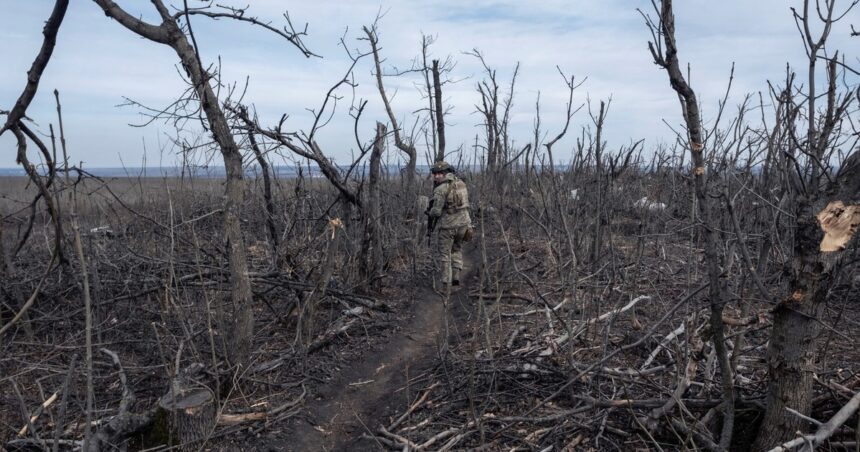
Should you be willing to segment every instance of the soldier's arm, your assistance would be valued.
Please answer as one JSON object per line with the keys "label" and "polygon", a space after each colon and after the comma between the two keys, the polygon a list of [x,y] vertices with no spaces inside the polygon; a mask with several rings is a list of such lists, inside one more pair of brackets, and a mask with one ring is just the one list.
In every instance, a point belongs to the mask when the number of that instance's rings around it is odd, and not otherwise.
{"label": "soldier's arm", "polygon": [[432,207],[430,210],[429,215],[432,217],[439,217],[442,215],[442,211],[445,204],[445,198],[447,187],[447,183],[443,183],[438,186],[434,189]]}

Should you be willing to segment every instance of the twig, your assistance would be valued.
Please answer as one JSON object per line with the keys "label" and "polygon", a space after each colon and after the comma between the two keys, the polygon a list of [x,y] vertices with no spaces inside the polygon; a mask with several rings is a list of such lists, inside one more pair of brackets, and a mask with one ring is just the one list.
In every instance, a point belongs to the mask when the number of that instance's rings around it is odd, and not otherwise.
{"label": "twig", "polygon": [[392,431],[396,429],[407,417],[425,401],[433,389],[439,385],[439,382],[433,384],[425,390],[424,394],[414,403],[407,409],[407,411],[388,427],[388,430]]}
{"label": "twig", "polygon": [[544,399],[528,411],[526,414],[531,414],[536,410],[557,397],[573,384],[578,381],[581,377],[623,351],[631,349],[639,346],[648,338],[656,332],[657,328],[668,320],[675,312],[678,309],[698,293],[708,287],[709,283],[703,283],[680,300],[673,306],[655,323],[651,327],[640,339],[633,343],[624,346],[612,352],[601,359],[593,363],[584,370],[579,372],[552,394]]}
{"label": "twig", "polygon": [[378,431],[381,434],[395,441],[409,450],[414,450],[418,448],[417,444],[399,435],[390,432],[384,427],[380,427]]}
{"label": "twig", "polygon": [[585,323],[589,325],[608,319],[613,316],[624,312],[632,308],[640,301],[647,300],[651,298],[650,296],[644,296],[644,295],[636,298],[631,301],[626,305],[622,307],[603,314],[595,318],[589,320]]}
{"label": "twig", "polygon": [[645,362],[639,367],[643,369],[650,365],[653,361],[658,355],[661,350],[665,349],[668,344],[677,337],[685,332],[685,323],[683,322],[674,330],[666,336],[664,338],[658,345],[649,355]]}

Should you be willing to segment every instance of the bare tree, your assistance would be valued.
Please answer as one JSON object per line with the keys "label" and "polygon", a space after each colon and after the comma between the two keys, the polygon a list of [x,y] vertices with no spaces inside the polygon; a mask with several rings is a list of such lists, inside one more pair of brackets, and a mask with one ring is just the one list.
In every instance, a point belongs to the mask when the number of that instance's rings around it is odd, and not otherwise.
{"label": "bare tree", "polygon": [[[26,117],[26,111],[36,94],[42,74],[50,60],[55,46],[58,32],[64,18],[68,5],[68,0],[57,0],[43,31],[44,39],[41,47],[28,72],[27,82],[23,91],[10,111],[4,112],[7,116],[5,124],[0,129],[0,136],[7,131],[11,131],[17,140],[17,151],[16,160],[23,168],[30,179],[38,189],[38,193],[32,203],[30,226],[24,236],[16,247],[14,253],[19,251],[28,237],[34,218],[35,208],[40,198],[44,199],[45,204],[54,224],[55,231],[54,246],[54,252],[62,263],[67,262],[62,247],[63,234],[59,208],[49,189],[56,174],[56,168],[50,152],[38,136],[29,129],[23,121]],[[29,159],[27,152],[27,138],[35,143],[42,153],[48,167],[49,173],[47,180],[43,179]]]}
{"label": "bare tree", "polygon": [[[224,13],[211,12],[204,9],[189,10],[187,6],[179,12],[172,15],[162,0],[151,0],[161,19],[161,24],[152,24],[132,16],[112,0],[94,0],[107,15],[132,32],[151,41],[169,46],[175,51],[192,83],[194,91],[222,156],[226,172],[226,180],[223,209],[225,234],[229,259],[232,312],[230,331],[226,336],[232,342],[228,348],[228,359],[234,364],[242,364],[247,360],[253,336],[254,321],[251,304],[252,296],[245,246],[239,216],[239,211],[243,198],[243,178],[242,155],[233,135],[219,100],[210,84],[211,75],[204,67],[195,44],[189,43],[189,38],[196,43],[190,23],[190,15],[201,14],[214,18],[229,17],[264,25],[259,22],[236,11]],[[274,29],[301,50],[306,52],[298,34]],[[184,29],[180,23],[182,17],[186,22]]]}
{"label": "bare tree", "polygon": [[488,66],[480,50],[474,49],[466,54],[478,58],[485,72],[487,78],[477,83],[477,89],[481,97],[481,105],[476,106],[477,110],[483,117],[486,134],[486,165],[490,171],[495,171],[505,166],[509,161],[511,143],[509,139],[508,130],[516,80],[519,72],[519,63],[514,67],[507,96],[502,99],[495,69]]}
{"label": "bare tree", "polygon": [[[270,167],[268,160],[261,149],[256,139],[253,129],[248,131],[248,140],[257,162],[259,164],[264,186],[264,199],[266,211],[266,223],[269,235],[271,253],[272,265],[275,270],[280,269],[279,248],[279,235],[275,221],[275,206],[273,197]],[[248,114],[248,109],[244,106],[239,106],[238,113],[245,126],[253,124]]]}
{"label": "bare tree", "polygon": [[[836,13],[836,0],[817,2],[811,7],[809,0],[804,0],[802,11],[792,10],[808,56],[808,76],[805,91],[805,113],[787,115],[783,118],[807,118],[805,137],[797,137],[795,124],[787,121],[784,126],[789,132],[789,139],[782,158],[787,180],[787,204],[794,214],[792,258],[788,265],[790,275],[786,294],[774,309],[774,323],[768,350],[768,368],[769,376],[766,413],[754,445],[754,450],[765,450],[792,439],[798,431],[803,431],[808,425],[807,420],[790,412],[789,408],[808,417],[812,407],[812,388],[818,345],[819,319],[832,283],[839,270],[842,251],[825,251],[821,245],[823,234],[817,216],[825,211],[825,206],[839,197],[852,199],[860,195],[855,188],[852,193],[839,187],[856,187],[857,167],[851,164],[852,156],[843,161],[838,174],[832,174],[831,163],[842,132],[842,123],[856,93],[838,93],[838,53],[832,57],[826,57],[825,45],[834,24],[852,9],[857,2],[853,2],[841,13]],[[819,58],[826,61],[827,86],[823,93],[818,92],[816,68]],[[812,21],[817,16],[823,25],[819,35],[812,33]],[[789,109],[800,110],[791,97],[782,98]],[[826,101],[822,110],[816,106],[821,93]],[[785,94],[794,91],[786,86]],[[852,153],[855,157],[858,151],[852,148]]]}
{"label": "bare tree", "polygon": [[602,225],[608,215],[605,215],[605,201],[606,193],[603,179],[604,171],[603,152],[605,144],[603,141],[603,134],[604,124],[608,109],[605,102],[601,101],[598,113],[596,117],[591,111],[589,105],[589,113],[595,128],[595,136],[593,144],[593,152],[595,161],[596,193],[596,209],[597,213],[594,228],[594,238],[592,244],[592,254],[591,258],[594,265],[597,266],[599,261],[603,245],[603,234]]}
{"label": "bare tree", "polygon": [[403,132],[400,127],[391,105],[383,83],[383,72],[381,66],[378,43],[379,39],[375,22],[370,29],[362,27],[371,45],[375,68],[375,75],[378,89],[391,125],[396,147],[406,155],[407,159],[407,163],[404,176],[407,186],[408,192],[412,193],[415,179],[417,162],[417,153],[412,137],[405,141],[403,140]]}
{"label": "bare tree", "polygon": [[671,86],[676,92],[680,100],[688,136],[696,199],[701,222],[700,227],[704,230],[705,242],[704,252],[709,284],[710,324],[713,342],[720,368],[723,400],[723,425],[719,443],[722,448],[728,448],[731,443],[734,425],[735,403],[733,380],[725,342],[724,324],[722,318],[723,309],[728,301],[725,276],[720,267],[720,258],[718,254],[718,238],[717,225],[713,212],[712,199],[708,193],[708,177],[704,155],[705,139],[695,92],[690,86],[682,73],[678,59],[678,50],[675,38],[675,24],[671,0],[662,0],[658,11],[659,23],[655,24],[646,16],[653,40],[649,42],[649,48],[655,63],[667,72]]}
{"label": "bare tree", "polygon": [[364,235],[359,269],[364,280],[368,281],[371,287],[379,288],[379,282],[382,275],[382,267],[383,261],[382,257],[381,224],[380,220],[382,215],[380,177],[381,179],[381,160],[385,146],[386,128],[384,124],[377,122],[376,127],[376,136],[372,148],[369,165],[367,209],[364,216]]}
{"label": "bare tree", "polygon": [[[0,254],[2,273],[11,279],[16,271],[12,258],[27,242],[35,220],[39,201],[43,199],[54,225],[54,245],[51,259],[46,269],[43,281],[51,271],[55,262],[67,263],[62,247],[64,238],[59,206],[50,189],[56,175],[56,163],[40,138],[28,128],[24,122],[26,111],[36,94],[43,73],[49,62],[55,46],[58,33],[68,7],[68,0],[57,0],[43,30],[44,39],[41,47],[28,72],[27,83],[12,109],[7,112],[0,111],[7,115],[6,121],[0,129],[0,135],[11,130],[17,141],[17,149],[16,162],[22,166],[29,178],[39,190],[30,205],[30,216],[27,229],[20,239],[11,256],[7,252],[3,243],[0,243]],[[41,282],[33,294],[26,300],[17,288],[12,289],[18,305],[18,311],[7,324],[0,328],[0,337],[17,321],[22,320],[25,333],[32,338],[32,331],[29,321],[28,310],[33,304],[40,291]],[[37,145],[45,160],[49,173],[46,181],[38,172],[30,161],[27,154],[27,138]],[[2,241],[2,222],[0,222],[0,242]]]}
{"label": "bare tree", "polygon": [[442,161],[445,157],[445,135],[444,112],[442,102],[442,95],[440,75],[439,59],[434,59],[432,62],[433,88],[435,103],[435,122],[437,133],[437,146],[436,161]]}

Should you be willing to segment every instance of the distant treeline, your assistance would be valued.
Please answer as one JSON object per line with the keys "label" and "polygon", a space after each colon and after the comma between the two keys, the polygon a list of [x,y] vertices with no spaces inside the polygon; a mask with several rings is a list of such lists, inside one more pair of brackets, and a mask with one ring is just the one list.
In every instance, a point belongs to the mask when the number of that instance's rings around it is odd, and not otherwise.
{"label": "distant treeline", "polygon": [[[129,177],[134,178],[142,177],[149,178],[174,177],[222,178],[226,175],[224,167],[209,166],[211,167],[122,167],[96,168],[85,168],[86,172],[98,177],[111,178]],[[272,166],[277,177],[286,178],[296,177],[300,174],[306,177],[322,177],[322,174],[317,166],[285,166]],[[0,168],[0,177],[26,176],[24,169],[19,167],[13,168]],[[245,172],[246,176],[253,177],[259,174],[261,168],[253,166],[247,168]],[[383,166],[383,171],[394,174],[400,171],[402,167],[398,165]],[[417,171],[424,173],[429,172],[429,165],[417,165]],[[366,170],[363,165],[356,168],[353,172],[359,174]],[[341,169],[347,170],[348,166]]]}
{"label": "distant treeline", "polygon": [[[189,167],[125,167],[85,168],[86,172],[97,177],[108,178],[155,178],[170,177],[221,178],[225,177],[225,168],[218,166],[193,166]],[[293,178],[301,174],[305,177],[324,177],[316,165],[307,166],[280,165],[271,167],[278,178]],[[27,177],[25,171],[19,167],[0,168],[0,177]],[[382,170],[387,174],[398,174],[404,167],[400,165],[383,165]],[[647,162],[633,162],[632,167],[647,172],[653,170],[653,166]],[[245,171],[245,175],[250,178],[256,177],[260,171],[259,166],[248,166]],[[475,172],[480,172],[481,168],[477,166],[458,167],[458,172],[470,171]],[[571,168],[570,164],[558,162],[555,166],[556,171],[565,171]],[[367,171],[367,165],[360,165],[351,172],[355,175],[360,175]],[[430,167],[426,165],[417,165],[416,169],[419,174],[428,174]],[[762,169],[761,165],[754,165],[749,168],[755,175]],[[536,165],[535,170],[541,171],[542,165]],[[349,167],[339,166],[341,170],[347,171]],[[831,171],[836,171],[838,167],[831,167]]]}

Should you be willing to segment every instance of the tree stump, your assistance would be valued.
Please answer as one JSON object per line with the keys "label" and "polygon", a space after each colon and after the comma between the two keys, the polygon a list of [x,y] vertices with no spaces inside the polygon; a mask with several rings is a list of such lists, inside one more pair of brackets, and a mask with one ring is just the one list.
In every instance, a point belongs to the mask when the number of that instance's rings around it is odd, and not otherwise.
{"label": "tree stump", "polygon": [[191,451],[199,449],[201,441],[207,438],[215,424],[217,412],[214,394],[208,388],[183,388],[177,392],[171,391],[160,399],[159,405],[166,412],[167,422],[172,444],[177,444],[182,451]]}

